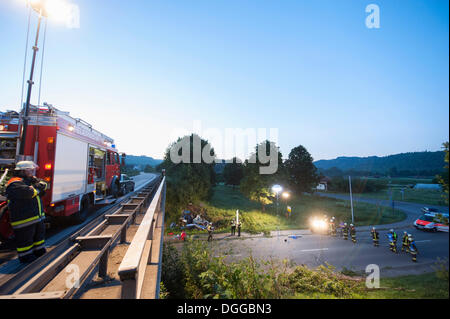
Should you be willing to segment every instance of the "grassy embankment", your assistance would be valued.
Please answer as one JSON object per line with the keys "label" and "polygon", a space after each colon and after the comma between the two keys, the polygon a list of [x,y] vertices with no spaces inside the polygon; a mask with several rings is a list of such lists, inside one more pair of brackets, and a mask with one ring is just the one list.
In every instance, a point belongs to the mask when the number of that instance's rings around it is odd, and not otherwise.
{"label": "grassy embankment", "polygon": [[[292,196],[287,202],[280,199],[279,208],[279,213],[277,216],[275,204],[267,205],[263,212],[261,205],[246,198],[240,192],[238,188],[233,188],[229,186],[216,186],[214,190],[214,195],[208,203],[201,203],[207,210],[208,219],[216,225],[216,232],[225,231],[229,231],[229,224],[231,219],[235,217],[236,210],[239,209],[241,219],[243,224],[242,231],[253,233],[267,232],[276,230],[278,226],[280,230],[295,229],[304,229],[308,228],[308,221],[312,215],[322,216],[326,213],[328,217],[334,216],[339,220],[351,222],[351,214],[350,203],[347,201],[338,200],[305,195],[297,196]],[[402,220],[406,217],[404,213],[396,210],[393,213],[391,208],[379,207],[375,205],[363,203],[354,203],[355,224],[358,226],[395,223]],[[292,214],[290,218],[285,217],[287,204],[292,207]]]}
{"label": "grassy embankment", "polygon": [[[432,184],[432,179],[399,178],[393,178],[390,180],[387,178],[378,178],[377,181],[383,181],[386,185],[386,189],[378,192],[370,193],[353,194],[355,198],[369,198],[389,200],[390,196],[388,190],[389,181],[391,181],[391,186],[393,198],[394,201],[401,201],[417,203],[430,205],[447,206],[444,197],[444,192],[436,190],[418,189],[413,189],[409,187],[418,183],[425,184]],[[401,190],[404,189],[404,193],[402,196]]]}
{"label": "grassy embankment", "polygon": [[413,275],[390,278],[380,278],[380,288],[367,288],[365,277],[351,276],[338,272],[330,265],[321,266],[314,269],[309,269],[305,266],[292,265],[286,261],[276,261],[272,260],[262,261],[249,257],[236,262],[226,262],[224,257],[216,257],[209,253],[210,248],[209,244],[203,241],[188,241],[182,248],[181,253],[171,245],[164,245],[161,298],[175,298],[198,299],[208,298],[229,299],[404,299],[449,298],[448,264],[444,263],[436,264],[435,272],[419,275]]}

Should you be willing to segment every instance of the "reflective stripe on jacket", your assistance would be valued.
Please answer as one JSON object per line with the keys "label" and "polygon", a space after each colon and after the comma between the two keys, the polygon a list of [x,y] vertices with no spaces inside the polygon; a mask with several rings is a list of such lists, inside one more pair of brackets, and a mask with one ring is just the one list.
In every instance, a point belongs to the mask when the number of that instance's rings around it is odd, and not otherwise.
{"label": "reflective stripe on jacket", "polygon": [[45,218],[45,214],[43,208],[42,201],[37,190],[32,186],[36,180],[33,179],[14,177],[7,184],[6,190],[5,192],[8,199],[8,206],[10,213],[10,222],[13,229],[23,228],[39,222]]}

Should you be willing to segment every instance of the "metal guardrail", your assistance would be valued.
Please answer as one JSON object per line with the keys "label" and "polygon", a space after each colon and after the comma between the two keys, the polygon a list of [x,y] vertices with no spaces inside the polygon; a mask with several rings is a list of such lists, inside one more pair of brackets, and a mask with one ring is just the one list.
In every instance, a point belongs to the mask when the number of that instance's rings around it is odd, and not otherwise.
{"label": "metal guardrail", "polygon": [[[145,187],[139,192],[137,197],[131,197],[126,203],[122,203],[120,207],[115,209],[112,214],[104,215],[104,220],[85,235],[76,237],[72,245],[31,278],[11,295],[4,296],[0,296],[0,299],[22,299],[35,298],[33,299],[70,298],[80,288],[98,264],[98,275],[104,278],[107,274],[107,266],[109,251],[120,236],[120,243],[126,242],[126,233],[128,226],[134,223],[137,214],[142,214],[153,194],[155,186],[151,184]],[[70,276],[73,272],[74,276]]]}
{"label": "metal guardrail", "polygon": [[166,186],[164,177],[151,203],[148,208],[132,241],[119,267],[118,273],[122,282],[121,295],[121,299],[158,299],[159,295],[162,255],[163,235],[165,204]]}

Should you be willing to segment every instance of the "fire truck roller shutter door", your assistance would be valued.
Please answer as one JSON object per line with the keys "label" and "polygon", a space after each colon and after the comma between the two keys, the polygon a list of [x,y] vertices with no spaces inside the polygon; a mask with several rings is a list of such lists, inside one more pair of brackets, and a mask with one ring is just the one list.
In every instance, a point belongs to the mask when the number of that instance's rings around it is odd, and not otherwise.
{"label": "fire truck roller shutter door", "polygon": [[87,156],[88,158],[88,144],[80,140],[58,133],[56,143],[53,184],[52,202],[58,202],[72,197],[78,195],[83,195],[86,193],[88,169]]}

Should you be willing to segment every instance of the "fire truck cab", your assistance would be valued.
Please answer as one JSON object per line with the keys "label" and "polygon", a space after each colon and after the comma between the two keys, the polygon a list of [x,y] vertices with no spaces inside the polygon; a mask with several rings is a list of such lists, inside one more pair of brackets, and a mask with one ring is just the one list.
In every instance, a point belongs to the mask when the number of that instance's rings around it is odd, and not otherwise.
{"label": "fire truck cab", "polygon": [[[68,112],[63,112],[44,102],[44,106],[30,106],[27,134],[23,138],[25,156],[18,156],[22,126],[23,110],[20,114],[14,111],[0,112],[0,165],[1,175],[7,170],[9,176],[19,160],[33,160],[39,167],[35,175],[47,182],[50,187],[43,199],[46,215],[55,216],[72,216],[78,222],[85,221],[93,205],[108,198],[118,197],[120,192],[121,161],[113,139],[95,130],[89,123],[77,118],[72,118]],[[0,198],[0,209],[6,210],[5,198]],[[4,178],[0,186],[4,186],[9,178]]]}

